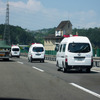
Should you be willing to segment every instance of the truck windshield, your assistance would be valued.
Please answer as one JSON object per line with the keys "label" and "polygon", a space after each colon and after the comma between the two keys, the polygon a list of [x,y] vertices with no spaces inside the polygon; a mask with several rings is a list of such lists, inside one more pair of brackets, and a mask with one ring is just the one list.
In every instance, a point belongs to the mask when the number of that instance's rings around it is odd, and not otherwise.
{"label": "truck windshield", "polygon": [[70,52],[77,53],[86,53],[90,51],[90,47],[89,43],[70,43],[68,47],[68,51]]}
{"label": "truck windshield", "polygon": [[33,47],[33,52],[43,52],[44,51],[43,47]]}
{"label": "truck windshield", "polygon": [[19,51],[19,48],[13,48],[12,51]]}

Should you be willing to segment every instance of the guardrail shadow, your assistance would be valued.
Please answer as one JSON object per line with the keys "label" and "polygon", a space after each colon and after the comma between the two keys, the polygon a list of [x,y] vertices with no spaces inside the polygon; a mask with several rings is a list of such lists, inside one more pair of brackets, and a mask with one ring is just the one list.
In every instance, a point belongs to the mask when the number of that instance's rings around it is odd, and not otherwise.
{"label": "guardrail shadow", "polygon": [[4,60],[0,59],[0,62],[15,62],[15,61],[11,59],[7,60],[6,59]]}
{"label": "guardrail shadow", "polygon": [[0,100],[37,100],[35,99],[27,99],[15,98],[0,98]]}
{"label": "guardrail shadow", "polygon": [[[64,73],[69,74],[81,74],[79,75],[83,74],[81,75],[86,74],[84,75],[89,74],[95,74],[100,73],[100,72],[95,72],[97,71],[90,70],[90,72],[86,72],[86,70],[84,70],[80,71],[75,69],[71,69],[66,72]],[[60,71],[63,72],[63,70]]]}

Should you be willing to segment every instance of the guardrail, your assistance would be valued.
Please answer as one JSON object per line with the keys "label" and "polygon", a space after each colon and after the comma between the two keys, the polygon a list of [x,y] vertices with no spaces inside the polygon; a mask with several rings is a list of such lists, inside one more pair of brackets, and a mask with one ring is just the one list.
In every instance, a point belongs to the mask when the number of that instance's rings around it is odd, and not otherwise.
{"label": "guardrail", "polygon": [[93,64],[93,66],[100,67],[100,61],[94,61]]}
{"label": "guardrail", "polygon": [[100,67],[100,57],[93,57],[93,65],[97,67]]}
{"label": "guardrail", "polygon": [[[93,66],[98,67],[100,67],[100,57],[93,57]],[[54,55],[45,55],[45,59],[47,60],[56,61],[56,56]]]}
{"label": "guardrail", "polygon": [[[100,67],[100,57],[93,57],[93,66]],[[45,60],[56,61],[56,55],[45,55]],[[27,53],[21,53],[21,56],[23,56],[27,57]]]}
{"label": "guardrail", "polygon": [[47,60],[56,61],[56,56],[54,55],[45,55],[45,59]]}

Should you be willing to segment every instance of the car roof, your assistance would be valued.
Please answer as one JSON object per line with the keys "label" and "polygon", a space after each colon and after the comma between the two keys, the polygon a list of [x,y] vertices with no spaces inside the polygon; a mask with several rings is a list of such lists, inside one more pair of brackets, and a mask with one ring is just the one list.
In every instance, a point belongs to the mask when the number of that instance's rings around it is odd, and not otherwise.
{"label": "car roof", "polygon": [[87,37],[83,36],[74,36],[66,38],[65,38],[60,42],[62,43],[66,43],[66,42],[70,43],[71,42],[75,42],[86,43],[90,43],[89,39]]}

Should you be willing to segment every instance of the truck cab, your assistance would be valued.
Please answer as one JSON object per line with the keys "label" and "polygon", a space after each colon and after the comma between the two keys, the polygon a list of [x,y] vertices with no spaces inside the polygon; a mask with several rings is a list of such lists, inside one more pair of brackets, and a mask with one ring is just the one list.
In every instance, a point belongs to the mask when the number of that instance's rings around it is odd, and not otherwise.
{"label": "truck cab", "polygon": [[5,60],[9,60],[10,56],[10,54],[11,46],[7,45],[5,41],[1,40],[0,41],[0,59]]}

